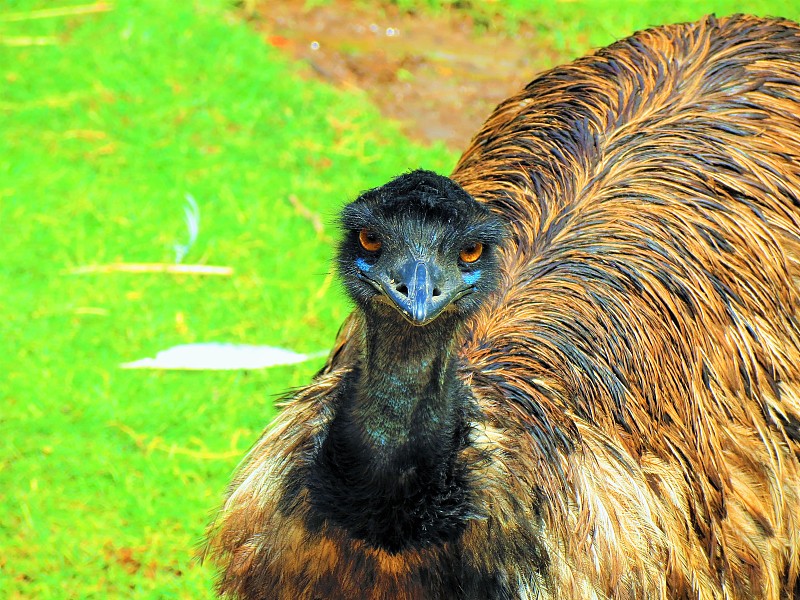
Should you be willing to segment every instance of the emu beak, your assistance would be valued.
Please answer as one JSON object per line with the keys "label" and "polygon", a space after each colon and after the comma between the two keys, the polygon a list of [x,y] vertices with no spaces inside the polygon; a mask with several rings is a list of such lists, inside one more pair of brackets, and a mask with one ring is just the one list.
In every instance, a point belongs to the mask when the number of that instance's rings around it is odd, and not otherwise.
{"label": "emu beak", "polygon": [[429,262],[415,259],[407,261],[396,270],[396,276],[390,281],[382,281],[381,290],[411,324],[421,326],[430,322],[440,315],[450,303],[472,290],[461,286],[444,286],[438,268]]}

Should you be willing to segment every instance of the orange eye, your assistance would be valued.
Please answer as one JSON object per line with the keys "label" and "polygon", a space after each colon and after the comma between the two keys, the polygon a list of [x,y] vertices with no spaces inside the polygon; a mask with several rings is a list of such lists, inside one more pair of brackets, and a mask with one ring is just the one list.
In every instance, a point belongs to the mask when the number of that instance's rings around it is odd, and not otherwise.
{"label": "orange eye", "polygon": [[378,236],[374,231],[364,228],[359,231],[359,242],[362,248],[370,252],[377,252],[382,247],[382,243]]}
{"label": "orange eye", "polygon": [[473,263],[479,259],[482,254],[483,250],[483,245],[479,242],[475,242],[463,248],[460,253],[459,258],[465,263]]}

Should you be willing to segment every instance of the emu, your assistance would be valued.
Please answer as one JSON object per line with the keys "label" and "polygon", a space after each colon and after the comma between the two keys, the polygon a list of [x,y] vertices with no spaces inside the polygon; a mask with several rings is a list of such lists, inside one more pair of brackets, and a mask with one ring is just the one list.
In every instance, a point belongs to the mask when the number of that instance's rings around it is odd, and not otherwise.
{"label": "emu", "polygon": [[449,177],[414,170],[362,195],[342,211],[338,272],[355,305],[325,365],[310,385],[296,391],[239,468],[209,538],[209,549],[220,568],[219,593],[241,599],[728,599],[788,600],[800,596],[800,103],[800,26],[789,21],[739,16],[650,29],[541,76],[496,108]]}

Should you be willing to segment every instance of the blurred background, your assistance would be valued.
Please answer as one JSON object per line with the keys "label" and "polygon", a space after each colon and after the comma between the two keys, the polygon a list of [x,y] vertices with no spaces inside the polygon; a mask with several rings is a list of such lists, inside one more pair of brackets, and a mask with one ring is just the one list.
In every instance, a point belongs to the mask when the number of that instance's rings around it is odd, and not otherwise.
{"label": "blurred background", "polygon": [[330,271],[337,210],[356,194],[410,168],[424,167],[447,174],[494,105],[543,70],[649,26],[737,12],[800,18],[800,0],[521,0],[481,2],[477,0],[310,0],[304,1],[152,0],[6,0],[0,4],[0,478],[0,598],[210,598],[214,571],[195,559],[204,530],[221,500],[232,470],[275,413],[279,395],[309,379],[325,358],[263,369],[199,370],[122,369],[122,365],[182,344],[209,342],[268,345],[311,356],[328,348],[350,307]]}

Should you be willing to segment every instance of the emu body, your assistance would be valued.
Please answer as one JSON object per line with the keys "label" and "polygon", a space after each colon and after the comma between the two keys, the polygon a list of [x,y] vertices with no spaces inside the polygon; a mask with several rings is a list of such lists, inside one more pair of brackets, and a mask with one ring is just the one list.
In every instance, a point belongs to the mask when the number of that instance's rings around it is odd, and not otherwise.
{"label": "emu body", "polygon": [[[326,366],[309,386],[297,391],[240,467],[210,537],[210,549],[221,568],[220,593],[247,599],[365,598],[370,599],[793,599],[800,593],[800,131],[800,27],[792,22],[739,16],[648,30],[541,76],[499,106],[472,142],[451,177],[459,185],[430,192],[444,205],[464,192],[506,223],[507,237],[494,249],[500,225],[492,225],[485,241],[490,250],[485,287],[454,301],[423,326],[428,313],[401,310],[361,285],[358,257],[340,251],[340,271],[358,307],[343,327]],[[414,193],[389,185],[378,190],[402,200]],[[366,226],[348,222],[345,212],[345,235]],[[408,216],[427,222],[422,207]]]}

